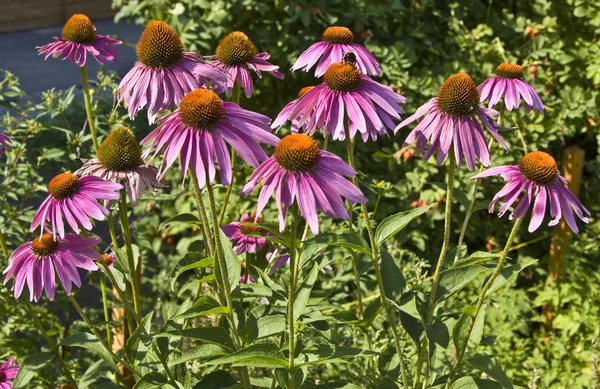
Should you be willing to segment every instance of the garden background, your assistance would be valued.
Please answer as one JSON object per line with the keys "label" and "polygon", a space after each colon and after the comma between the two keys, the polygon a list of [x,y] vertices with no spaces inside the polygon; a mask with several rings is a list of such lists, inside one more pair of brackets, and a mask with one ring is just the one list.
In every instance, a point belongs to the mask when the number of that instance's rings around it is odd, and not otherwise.
{"label": "garden background", "polygon": [[[219,39],[232,30],[244,31],[261,51],[267,51],[286,76],[283,81],[268,77],[256,81],[252,99],[242,97],[241,106],[273,118],[304,87],[318,83],[312,74],[288,71],[295,59],[331,25],[347,26],[384,66],[379,82],[391,86],[406,98],[404,118],[434,94],[447,76],[461,71],[469,73],[478,85],[493,73],[496,66],[504,61],[524,65],[527,80],[538,91],[546,108],[545,115],[518,113],[507,126],[519,125],[530,150],[546,150],[560,161],[565,149],[585,152],[579,199],[593,213],[590,224],[582,227],[563,254],[557,283],[548,276],[551,239],[559,227],[518,234],[519,262],[532,258],[540,261],[521,272],[511,285],[497,292],[487,311],[485,332],[498,335],[480,347],[494,354],[514,384],[531,388],[600,388],[598,365],[600,326],[600,276],[599,261],[600,139],[598,110],[600,78],[600,4],[593,0],[546,1],[542,0],[389,1],[329,0],[304,1],[202,0],[115,0],[116,18],[140,24],[156,19],[166,21],[178,32],[187,50],[212,55]],[[28,227],[36,205],[46,194],[44,183],[58,171],[78,169],[82,143],[91,143],[84,130],[85,112],[76,87],[25,97],[18,80],[8,71],[0,85],[0,100],[6,108],[0,127],[16,141],[0,182],[0,218],[9,248],[31,239]],[[177,301],[180,290],[171,288],[172,270],[198,240],[194,225],[169,218],[179,213],[194,213],[193,197],[181,185],[180,171],[168,175],[169,188],[156,196],[149,195],[136,207],[133,234],[145,265],[143,295],[146,307],[154,306],[157,320]],[[442,201],[445,171],[402,145],[409,130],[404,129],[395,136],[364,144],[357,141],[356,161],[363,189],[376,208],[377,221],[397,212]],[[420,218],[387,244],[412,289],[428,293],[427,278],[440,250],[444,208],[434,205],[427,218]],[[0,294],[0,356],[36,354],[43,347],[24,307],[4,288]],[[130,123],[124,109],[113,110],[115,89],[120,75],[101,71],[93,85],[96,111],[108,119],[99,127],[105,130],[119,123],[131,125],[139,140],[150,131],[145,119]],[[466,247],[486,247],[490,253],[501,250],[511,226],[482,207],[474,213],[465,238]],[[330,304],[352,307],[354,284],[349,261],[333,261],[333,271],[319,276],[315,290],[324,291]],[[66,297],[58,295],[53,305],[44,300],[36,306],[50,335],[63,338],[83,327],[75,312],[69,312]],[[367,386],[368,367],[362,358],[332,365],[314,371],[314,378],[326,381],[344,380]],[[524,154],[515,130],[503,133],[510,147],[509,154],[494,145],[492,165],[511,164]],[[89,302],[89,314],[101,321],[100,291],[91,283],[80,290],[78,298]],[[28,387],[53,388],[59,379],[60,370],[47,366],[38,371]],[[234,198],[224,219],[231,222],[254,206],[247,198]],[[465,207],[459,194],[452,226],[454,242],[458,238]],[[73,363],[87,368],[92,354],[66,349]],[[472,174],[463,167],[457,177],[457,187],[469,194]],[[501,184],[488,182],[479,193],[480,201],[490,200]],[[363,296],[376,295],[376,283],[364,274]],[[461,300],[471,301],[479,290],[473,284],[461,291]],[[337,334],[339,343],[351,342],[354,334],[340,330]],[[240,183],[252,170],[242,165],[235,171]],[[394,368],[392,361],[378,365],[381,372]],[[373,340],[378,348],[385,348],[383,336]],[[343,154],[343,144],[330,146],[333,151]],[[264,216],[275,221],[274,208]],[[202,371],[202,367],[190,364],[192,372]],[[331,231],[340,225],[326,221]],[[75,71],[65,62],[65,71]]]}

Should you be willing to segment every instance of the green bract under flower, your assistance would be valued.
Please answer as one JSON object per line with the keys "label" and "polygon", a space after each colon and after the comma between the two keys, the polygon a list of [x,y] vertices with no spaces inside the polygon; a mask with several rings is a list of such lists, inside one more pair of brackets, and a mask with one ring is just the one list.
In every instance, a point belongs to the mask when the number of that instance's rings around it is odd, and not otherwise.
{"label": "green bract under flower", "polygon": [[98,159],[103,166],[108,170],[113,171],[127,171],[139,167],[143,162],[141,156],[142,152],[140,146],[131,130],[126,127],[117,127],[110,132],[99,148],[97,154]]}
{"label": "green bract under flower", "polygon": [[96,35],[95,29],[89,18],[85,15],[81,14],[73,14],[64,25],[62,31],[62,38],[65,40],[77,43],[90,43],[95,39]]}
{"label": "green bract under flower", "polygon": [[238,31],[234,31],[221,40],[216,49],[216,55],[219,61],[228,66],[243,64],[253,59],[257,53],[257,48],[244,33]]}
{"label": "green bract under flower", "polygon": [[459,73],[448,77],[438,90],[437,97],[437,104],[440,110],[446,114],[457,117],[466,116],[473,114],[479,105],[479,96],[475,84],[470,76],[465,73]]}
{"label": "green bract under flower", "polygon": [[161,21],[151,21],[142,34],[137,47],[137,56],[141,63],[149,67],[156,68],[164,68],[176,63],[182,58],[184,51],[183,45],[180,39],[173,29],[165,23]]}
{"label": "green bract under flower", "polygon": [[319,160],[319,148],[316,142],[308,135],[299,133],[288,135],[281,139],[275,148],[274,154],[275,158],[279,165],[289,171],[295,172],[302,171],[306,171],[313,168]]}

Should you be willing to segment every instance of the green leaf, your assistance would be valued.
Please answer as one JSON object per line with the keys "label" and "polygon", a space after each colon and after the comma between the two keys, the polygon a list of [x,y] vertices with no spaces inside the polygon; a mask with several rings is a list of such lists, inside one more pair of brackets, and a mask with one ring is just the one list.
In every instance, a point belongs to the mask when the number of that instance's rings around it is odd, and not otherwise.
{"label": "green leaf", "polygon": [[538,261],[537,259],[528,259],[522,263],[510,265],[504,268],[498,275],[490,287],[490,288],[486,294],[488,296],[495,291],[501,288],[505,284],[513,280],[522,270]]}
{"label": "green leaf", "polygon": [[469,256],[468,258],[462,259],[456,262],[453,266],[453,268],[464,267],[473,265],[478,264],[482,264],[488,262],[493,259],[497,259],[501,257],[501,255],[497,253],[493,253],[481,251],[477,251]]}
{"label": "green leaf", "polygon": [[100,359],[89,366],[84,373],[79,379],[78,386],[82,388],[86,388],[95,382],[99,379],[101,373],[106,370],[106,366],[103,360]]}
{"label": "green leaf", "polygon": [[[219,236],[222,248],[223,248],[224,257],[227,269],[226,268],[229,281],[230,289],[232,291],[236,289],[239,283],[239,279],[241,274],[241,266],[239,258],[237,256],[233,251],[232,244],[224,233],[220,228],[219,231]],[[221,268],[220,271],[224,271]]]}
{"label": "green leaf", "polygon": [[254,270],[258,273],[260,277],[263,281],[273,292],[278,293],[280,297],[285,298],[286,296],[286,292],[284,288],[280,285],[276,283],[264,272],[259,268],[255,266],[253,266]]}
{"label": "green leaf", "polygon": [[269,297],[273,297],[273,291],[265,285],[258,284],[252,283],[254,284],[241,284],[239,288],[232,293],[232,297],[235,299],[251,297],[258,298]]}
{"label": "green leaf", "polygon": [[234,346],[227,330],[222,327],[199,327],[197,328],[192,328],[166,331],[156,335],[156,337],[182,337],[190,339],[194,339],[209,343],[220,345],[229,349],[233,349]]}
{"label": "green leaf", "polygon": [[304,313],[313,287],[317,278],[319,270],[317,264],[314,264],[312,269],[307,277],[305,278],[300,286],[300,289],[296,291],[295,295],[294,304],[294,320],[298,320],[300,316]]}
{"label": "green leaf", "polygon": [[395,235],[403,229],[413,220],[426,212],[436,204],[431,204],[421,208],[416,208],[405,212],[401,212],[384,219],[379,225],[375,233],[375,240],[377,245],[379,246],[388,239]]}
{"label": "green leaf", "polygon": [[219,371],[212,372],[204,376],[201,381],[196,384],[193,389],[231,389],[241,387],[236,380],[232,377],[230,373],[222,370],[217,370]]}
{"label": "green leaf", "polygon": [[358,234],[350,232],[342,232],[338,233],[330,232],[320,234],[304,242],[302,252],[300,256],[300,265],[305,263],[320,252],[327,247],[341,247],[353,251],[361,252],[367,255],[371,255],[371,249],[365,240]]}
{"label": "green leaf", "polygon": [[201,253],[197,252],[188,252],[185,256],[179,263],[180,266],[183,262],[186,265],[181,266],[177,272],[171,280],[171,286],[174,290],[174,286],[177,280],[181,275],[187,271],[195,269],[202,268],[213,267],[214,259],[211,257],[207,258],[203,258]]}
{"label": "green leaf", "polygon": [[169,366],[173,366],[190,361],[194,360],[198,360],[220,356],[227,354],[227,351],[221,346],[214,344],[207,343],[207,344],[196,345],[193,349],[189,351],[177,358],[169,361]]}
{"label": "green leaf", "polygon": [[233,367],[242,366],[246,366],[268,368],[287,368],[288,364],[287,360],[280,351],[277,345],[270,343],[266,343],[262,344],[255,344],[234,352],[230,354],[205,363],[205,364],[210,365],[232,364]]}
{"label": "green leaf", "polygon": [[[126,345],[125,350],[127,358],[131,364],[135,363],[144,359],[148,351],[148,347],[149,347],[152,340],[145,336],[140,334],[141,330],[141,327],[138,327],[128,339]],[[154,312],[150,312],[142,321],[142,325],[147,335],[150,332],[153,313]]]}
{"label": "green leaf", "polygon": [[436,298],[436,303],[443,301],[461,289],[476,278],[481,274],[489,270],[489,267],[481,265],[473,265],[469,266],[448,269],[441,272]]}
{"label": "green leaf", "polygon": [[184,214],[179,214],[170,218],[159,225],[161,226],[157,229],[162,230],[171,225],[177,223],[182,223],[192,225],[196,224],[197,225],[201,224],[200,220],[194,215],[189,213],[182,213]]}
{"label": "green leaf", "polygon": [[406,286],[406,281],[399,267],[386,249],[382,247],[380,255],[380,264],[383,286],[386,297],[394,301],[398,301]]}
{"label": "green leaf", "polygon": [[425,330],[425,325],[417,305],[417,298],[413,292],[409,291],[402,296],[399,305],[400,310],[399,311],[400,320],[402,325],[417,347],[420,347],[421,341],[421,337]]}
{"label": "green leaf", "polygon": [[80,347],[85,349],[89,351],[103,359],[114,371],[119,371],[111,355],[95,336],[89,333],[85,332],[79,332],[71,335],[63,339],[60,344],[64,346]]}
{"label": "green leaf", "polygon": [[[458,200],[465,209],[468,209],[470,202],[466,195],[463,192],[456,188],[453,188],[452,195],[454,199]],[[427,184],[431,185],[436,186],[443,190],[443,191],[447,191],[447,184],[443,182],[432,182]]]}
{"label": "green leaf", "polygon": [[397,383],[389,377],[385,376],[384,375],[379,381],[377,385],[377,389],[398,389],[399,387]]}
{"label": "green leaf", "polygon": [[270,314],[255,319],[249,318],[240,334],[242,336],[250,342],[280,333],[284,332],[286,328],[286,324],[285,315],[281,314]]}
{"label": "green leaf", "polygon": [[173,317],[174,320],[195,318],[195,317],[212,315],[213,314],[225,314],[229,313],[229,309],[220,305],[216,300],[209,296],[202,296],[188,309],[181,313],[180,313]]}
{"label": "green leaf", "polygon": [[133,387],[133,389],[145,389],[162,388],[167,386],[170,387],[174,387],[168,383],[168,378],[164,375],[157,372],[152,372],[145,375],[138,381],[136,383]]}
{"label": "green leaf", "polygon": [[[452,337],[455,345],[457,349],[461,349],[465,347],[465,345],[468,328],[471,324],[473,319],[472,314],[467,313],[463,313],[454,327]],[[480,343],[483,336],[483,332],[485,320],[486,305],[483,304],[473,326],[470,337],[469,337],[467,346],[465,350],[465,356],[469,350],[475,348]]]}
{"label": "green leaf", "polygon": [[476,354],[467,360],[468,363],[475,368],[480,370],[485,373],[490,377],[494,379],[500,383],[504,389],[514,389],[512,384],[507,376],[505,371],[501,364],[491,355],[480,354]]}
{"label": "green leaf", "polygon": [[13,381],[12,386],[13,389],[18,389],[25,388],[37,372],[38,372],[55,358],[54,354],[50,352],[38,352],[23,358],[16,376]]}
{"label": "green leaf", "polygon": [[432,326],[426,328],[426,334],[428,342],[429,362],[430,381],[433,382],[439,372],[443,370],[445,360],[447,355],[447,351],[450,344],[451,334],[451,328],[454,324],[454,321],[435,321]]}
{"label": "green leaf", "polygon": [[301,354],[306,360],[306,362],[299,363],[296,367],[311,366],[334,362],[342,362],[347,359],[355,358],[361,356],[377,356],[379,353],[372,351],[351,347],[346,347],[329,344],[320,344],[318,345],[314,345],[303,350],[302,350]]}
{"label": "green leaf", "polygon": [[450,389],[501,389],[502,387],[501,385],[494,381],[470,377],[462,377],[450,385]]}

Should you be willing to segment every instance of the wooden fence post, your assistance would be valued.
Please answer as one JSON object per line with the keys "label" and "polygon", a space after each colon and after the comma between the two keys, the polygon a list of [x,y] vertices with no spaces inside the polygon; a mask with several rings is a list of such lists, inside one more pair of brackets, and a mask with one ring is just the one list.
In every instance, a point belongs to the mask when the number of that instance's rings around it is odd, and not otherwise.
{"label": "wooden fence post", "polygon": [[[557,282],[561,269],[561,262],[562,258],[569,250],[573,234],[563,218],[559,224],[551,240],[548,269],[548,275],[549,279],[546,283],[546,287],[551,287],[551,284]],[[562,174],[568,182],[568,188],[577,196],[579,195],[583,169],[585,158],[585,150],[577,146],[571,146],[563,149],[562,166]],[[553,309],[551,303],[545,303],[542,307],[542,313],[544,317],[546,329],[550,329],[552,325]]]}

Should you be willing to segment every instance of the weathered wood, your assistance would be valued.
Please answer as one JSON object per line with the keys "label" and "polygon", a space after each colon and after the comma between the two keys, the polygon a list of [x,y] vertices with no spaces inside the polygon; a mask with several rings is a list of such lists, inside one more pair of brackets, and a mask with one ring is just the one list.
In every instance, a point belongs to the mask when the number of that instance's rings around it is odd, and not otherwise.
{"label": "weathered wood", "polygon": [[[572,238],[572,232],[566,223],[563,218],[556,229],[554,235],[552,236],[549,255],[548,274],[548,280],[545,287],[550,287],[558,281],[561,270],[562,259],[569,250]],[[563,149],[562,170],[562,174],[568,182],[568,188],[577,196],[579,195],[584,164],[585,160],[585,150],[577,146],[571,146]],[[552,327],[553,307],[548,302],[542,306],[542,313],[545,319],[545,324],[548,329]]]}

